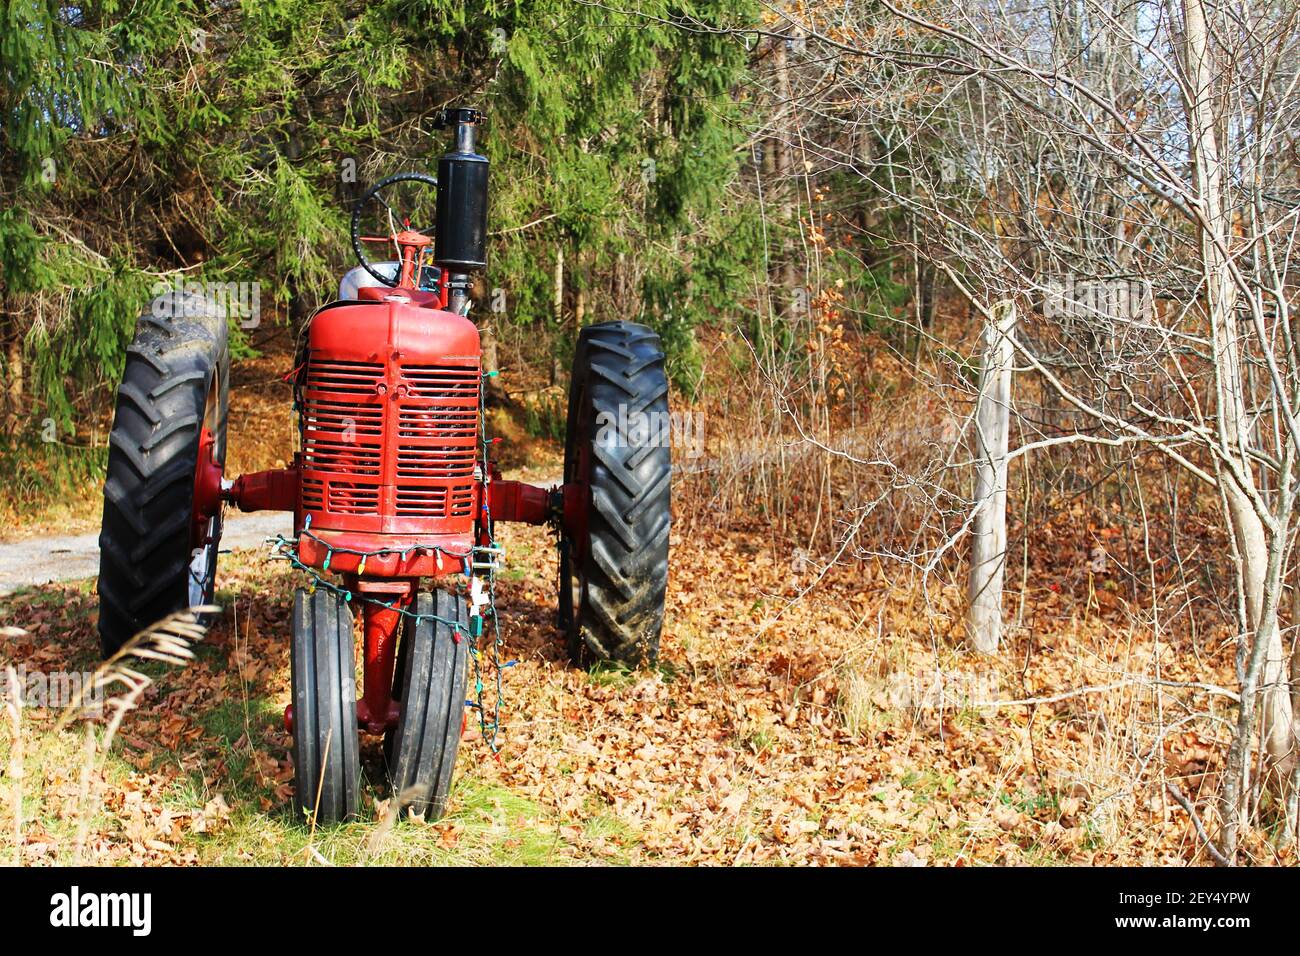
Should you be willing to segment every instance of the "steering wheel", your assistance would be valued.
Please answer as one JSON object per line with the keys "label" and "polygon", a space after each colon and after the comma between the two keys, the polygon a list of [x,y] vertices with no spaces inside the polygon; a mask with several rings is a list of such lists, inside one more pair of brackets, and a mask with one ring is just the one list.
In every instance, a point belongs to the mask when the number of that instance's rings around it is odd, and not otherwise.
{"label": "steering wheel", "polygon": [[[428,212],[431,219],[438,184],[436,178],[425,173],[409,172],[392,175],[376,183],[354,204],[351,222],[351,236],[354,253],[365,271],[385,286],[416,289],[423,274],[425,254],[433,241],[434,227],[413,228],[410,216],[397,210],[409,204],[396,200],[395,195],[400,191],[400,184],[414,184],[414,193],[408,186],[406,198],[421,208],[419,212]],[[382,243],[395,249],[401,270],[396,277],[390,277],[377,270],[365,253],[363,243]],[[387,231],[387,235],[361,235],[362,217],[374,200],[378,205],[377,214]]]}

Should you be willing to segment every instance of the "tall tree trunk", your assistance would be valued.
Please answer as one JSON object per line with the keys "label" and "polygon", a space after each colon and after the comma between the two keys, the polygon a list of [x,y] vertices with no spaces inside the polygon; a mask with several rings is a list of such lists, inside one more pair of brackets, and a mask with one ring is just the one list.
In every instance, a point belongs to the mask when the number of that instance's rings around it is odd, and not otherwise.
{"label": "tall tree trunk", "polygon": [[[798,321],[801,311],[807,311],[808,296],[798,294],[794,237],[797,230],[795,196],[796,192],[791,145],[793,134],[793,97],[788,58],[787,37],[773,37],[774,48],[773,61],[779,95],[777,132],[774,157],[776,190],[782,239],[780,254],[780,283],[785,304],[784,311],[788,318]],[[795,37],[798,32],[791,32],[790,37]]]}
{"label": "tall tree trunk", "polygon": [[627,297],[626,254],[620,251],[617,256],[614,268],[614,296],[616,304],[615,314],[618,318],[627,319],[631,317],[628,308]]}
{"label": "tall tree trunk", "polygon": [[1012,365],[1012,345],[1009,337],[1016,320],[1015,304],[1003,301],[995,307],[993,320],[986,325],[984,355],[977,406],[975,436],[976,479],[974,497],[978,512],[972,530],[972,546],[968,596],[969,602],[968,629],[974,649],[986,654],[996,654],[1003,628],[1002,606],[1006,551],[1006,509]]}
{"label": "tall tree trunk", "polygon": [[586,320],[586,292],[584,278],[582,271],[582,254],[580,249],[575,252],[573,273],[575,277],[575,317],[574,321],[575,331],[575,341],[577,330],[581,329]]}
{"label": "tall tree trunk", "polygon": [[[1242,377],[1242,350],[1236,316],[1238,296],[1227,255],[1232,225],[1225,201],[1226,181],[1215,101],[1215,73],[1203,0],[1183,0],[1189,100],[1187,109],[1196,195],[1201,203],[1200,253],[1215,370],[1218,440],[1229,461],[1237,463],[1235,480],[1221,469],[1224,498],[1240,561],[1247,641],[1237,733],[1229,752],[1222,797],[1224,856],[1233,859],[1249,791],[1250,758],[1257,715],[1263,718],[1262,741],[1271,775],[1284,774],[1293,758],[1294,740],[1290,692],[1284,681],[1286,666],[1278,620],[1278,590],[1281,586],[1280,549],[1287,532],[1275,528],[1269,533],[1252,503],[1256,490],[1252,463],[1246,455],[1250,441],[1246,394]],[[1261,710],[1257,710],[1256,695],[1262,691]]]}
{"label": "tall tree trunk", "polygon": [[[553,278],[553,314],[554,326],[557,331],[563,329],[564,271],[564,263],[565,255],[564,246],[562,242],[557,244]],[[558,384],[560,378],[561,370],[559,355],[555,355],[552,359],[550,382],[552,386]]]}
{"label": "tall tree trunk", "polygon": [[[497,375],[489,375],[484,378],[485,399],[491,404],[500,404],[507,398],[499,372],[498,341],[496,331],[497,323],[502,317],[502,313],[495,312],[496,306],[492,301],[492,295],[482,274],[478,274],[473,278],[472,293],[480,336],[481,366],[484,373],[497,372]],[[485,308],[483,303],[488,303],[491,308]]]}
{"label": "tall tree trunk", "polygon": [[0,341],[5,342],[4,371],[5,375],[4,400],[4,419],[7,426],[12,429],[23,412],[22,408],[24,385],[24,365],[22,348],[23,338],[17,313],[11,309],[12,302],[7,295],[0,303]]}
{"label": "tall tree trunk", "polygon": [[496,319],[488,318],[480,324],[480,341],[482,357],[482,368],[485,373],[497,372],[497,375],[489,375],[485,377],[485,398],[489,404],[499,404],[505,400],[506,396],[505,390],[499,374],[498,342],[495,330]]}
{"label": "tall tree trunk", "polygon": [[25,384],[25,373],[22,346],[22,337],[14,322],[11,327],[6,358],[6,369],[8,380],[6,387],[6,397],[10,418],[18,418],[22,413],[23,395]]}

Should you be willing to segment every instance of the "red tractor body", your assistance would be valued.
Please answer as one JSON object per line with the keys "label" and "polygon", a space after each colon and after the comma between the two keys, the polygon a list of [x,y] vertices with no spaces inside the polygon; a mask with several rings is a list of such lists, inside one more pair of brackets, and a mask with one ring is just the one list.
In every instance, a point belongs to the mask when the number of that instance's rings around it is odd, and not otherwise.
{"label": "red tractor body", "polygon": [[481,379],[479,333],[469,319],[435,307],[416,305],[403,290],[393,290],[382,301],[328,306],[315,316],[310,327],[306,365],[299,373],[302,450],[299,467],[298,523],[311,533],[303,536],[300,558],[306,563],[321,568],[333,547],[328,570],[357,574],[365,554],[365,575],[423,577],[458,571],[472,550],[480,488],[478,426]]}

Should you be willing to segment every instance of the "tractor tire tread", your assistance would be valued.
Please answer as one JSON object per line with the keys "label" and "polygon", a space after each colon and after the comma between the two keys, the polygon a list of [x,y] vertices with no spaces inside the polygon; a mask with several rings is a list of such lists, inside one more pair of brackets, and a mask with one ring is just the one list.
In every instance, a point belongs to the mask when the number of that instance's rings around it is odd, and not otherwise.
{"label": "tractor tire tread", "polygon": [[422,814],[430,821],[443,815],[451,789],[464,711],[470,646],[468,609],[464,600],[442,590],[434,592],[420,592],[416,597],[416,619],[409,621],[402,638],[400,699],[401,709],[397,726],[388,732],[386,742],[390,765],[392,797],[403,808]]}
{"label": "tractor tire tread", "polygon": [[189,604],[190,524],[197,445],[209,390],[217,389],[217,425],[223,450],[230,359],[225,318],[218,306],[205,300],[169,294],[164,298],[179,317],[163,318],[148,310],[139,318],[134,339],[128,347],[110,436],[100,543],[101,554],[98,587],[101,604],[99,631],[104,655],[110,655],[135,633]]}
{"label": "tractor tire tread", "polygon": [[[588,517],[589,547],[584,572],[587,592],[575,608],[569,636],[569,654],[576,664],[608,659],[632,666],[655,664],[658,656],[667,582],[672,458],[667,443],[651,430],[644,441],[634,441],[625,433],[615,442],[603,445],[591,436],[576,436],[576,397],[584,384],[595,415],[604,412],[621,422],[631,415],[645,413],[666,424],[668,388],[664,356],[658,335],[640,324],[619,321],[583,327],[575,355],[568,444],[584,439],[591,441],[591,506]],[[619,405],[624,407],[624,418],[618,419]]]}
{"label": "tractor tire tread", "polygon": [[291,689],[293,705],[294,789],[293,807],[298,820],[328,826],[354,819],[359,809],[361,779],[356,702],[356,672],[352,612],[343,596],[324,587],[313,592],[300,588],[295,592],[291,662]]}

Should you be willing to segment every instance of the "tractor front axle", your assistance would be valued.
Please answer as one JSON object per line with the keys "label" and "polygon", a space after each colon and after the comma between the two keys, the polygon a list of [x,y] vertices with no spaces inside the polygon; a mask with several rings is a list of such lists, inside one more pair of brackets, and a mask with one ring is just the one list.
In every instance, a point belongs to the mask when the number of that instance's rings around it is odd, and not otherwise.
{"label": "tractor front axle", "polygon": [[[492,520],[538,525],[558,521],[566,525],[572,524],[581,509],[580,486],[574,485],[546,488],[524,482],[497,478],[480,486],[476,497],[481,501],[486,496]],[[196,500],[196,512],[208,517],[215,513],[217,504],[223,499],[245,512],[266,511],[297,511],[300,488],[300,471],[296,461],[292,467],[250,473],[240,476],[219,492],[207,490],[201,504]],[[212,464],[206,474],[204,489],[218,488],[221,484],[220,466]]]}

